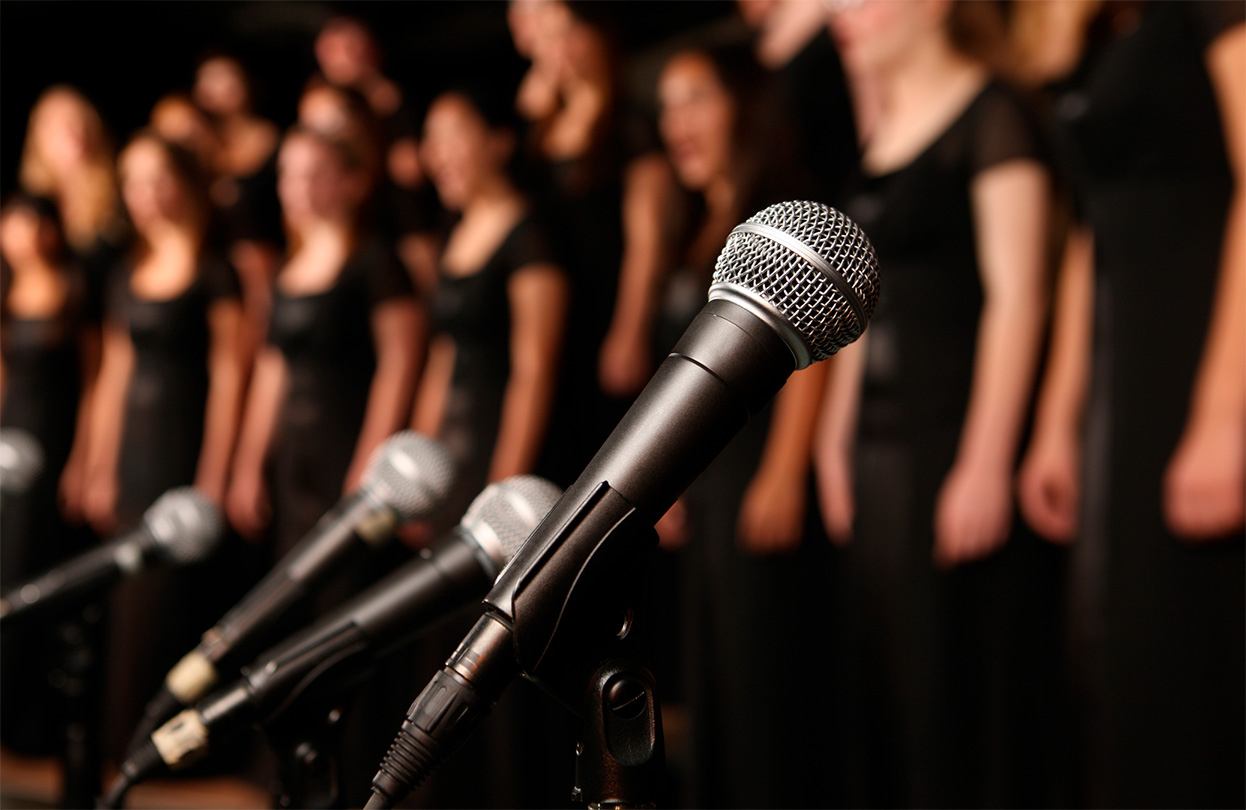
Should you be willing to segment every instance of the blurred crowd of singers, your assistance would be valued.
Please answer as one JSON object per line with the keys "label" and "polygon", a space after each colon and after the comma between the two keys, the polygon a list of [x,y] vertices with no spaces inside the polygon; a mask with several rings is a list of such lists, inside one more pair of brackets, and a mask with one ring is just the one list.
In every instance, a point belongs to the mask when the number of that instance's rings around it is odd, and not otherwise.
{"label": "blurred crowd of singers", "polygon": [[[487,482],[526,472],[571,484],[704,301],[715,259],[732,227],[773,202],[812,198],[846,211],[876,245],[883,293],[866,336],[828,361],[799,371],[664,517],[647,587],[671,778],[663,802],[683,806],[1242,806],[1246,748],[1243,511],[1246,450],[1246,32],[1241,2],[741,0],[732,23],[661,49],[656,85],[642,87],[619,32],[626,4],[512,0],[504,12],[527,73],[422,76],[415,110],[363,20],[335,16],[313,40],[316,63],[288,129],[257,115],[251,82],[265,73],[225,52],[208,54],[135,133],[110,132],[106,111],[71,86],[50,86],[30,111],[16,189],[0,210],[3,424],[32,432],[48,460],[23,509],[4,510],[2,579],[6,588],[130,526],[164,490],[192,484],[220,507],[236,533],[212,564],[127,581],[108,602],[101,674],[105,752],[114,763],[167,668],[343,495],[357,488],[372,450],[405,427],[444,440],[460,470],[443,518],[404,531],[400,557],[450,526]],[[572,756],[539,721],[566,711],[537,695],[533,709],[500,719],[488,765],[468,759],[415,803],[552,807],[566,802]],[[5,631],[2,738],[17,751],[46,752],[56,731],[48,633]],[[378,724],[393,728],[430,669],[386,679],[399,712]],[[425,643],[430,668],[451,652],[450,636]],[[367,773],[346,795],[366,799]]]}

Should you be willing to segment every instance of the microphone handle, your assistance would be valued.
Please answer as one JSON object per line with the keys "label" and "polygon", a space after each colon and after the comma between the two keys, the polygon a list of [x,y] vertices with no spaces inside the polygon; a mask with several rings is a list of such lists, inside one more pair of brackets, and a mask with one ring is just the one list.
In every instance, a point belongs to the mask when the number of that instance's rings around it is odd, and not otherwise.
{"label": "microphone handle", "polygon": [[54,606],[66,600],[97,591],[121,578],[138,572],[145,564],[145,557],[148,552],[144,539],[150,542],[151,538],[143,529],[138,529],[129,537],[109,543],[86,552],[13,589],[4,596],[0,616],[1,622],[38,610]]}
{"label": "microphone handle", "polygon": [[606,576],[617,561],[640,557],[633,549],[621,548],[643,534],[632,531],[612,531],[620,521],[652,527],[678,497],[748,422],[771,400],[795,368],[795,359],[772,327],[741,306],[727,300],[712,300],[703,308],[575,483],[568,489],[499,578],[484,601],[516,628],[516,651],[523,671],[533,674],[575,592],[588,582],[586,566]]}
{"label": "microphone handle", "polygon": [[520,671],[539,681],[560,681],[563,673],[544,671],[541,664],[557,660],[577,643],[574,632],[558,637],[559,630],[573,625],[606,586],[639,559],[640,528],[651,526],[757,412],[776,394],[796,367],[796,359],[772,326],[747,309],[730,301],[717,299],[707,303],[582,474],[565,493],[507,566],[486,598],[487,611],[414,703],[373,780],[373,796],[366,807],[392,807],[451,755],[486,716],[511,679]]}
{"label": "microphone handle", "polygon": [[259,641],[263,630],[309,592],[310,587],[338,569],[338,565],[371,543],[365,539],[358,529],[375,515],[391,510],[368,490],[360,490],[341,502],[321,518],[306,537],[279,561],[272,571],[237,605],[222,617],[214,629],[220,634],[207,656],[216,664],[226,656],[245,654],[247,641]]}
{"label": "microphone handle", "polygon": [[310,696],[312,691],[335,693],[367,674],[368,666],[420,635],[459,608],[470,604],[491,585],[497,570],[491,560],[485,567],[479,545],[458,528],[422,551],[420,555],[305,630],[261,655],[243,674],[259,721],[264,723],[282,714],[289,706]]}
{"label": "microphone handle", "polygon": [[367,676],[371,665],[449,616],[454,608],[467,606],[495,580],[496,564],[464,529],[457,527],[405,565],[303,631],[267,651],[243,670],[243,677],[133,743],[124,769],[128,784],[118,793],[164,769],[178,767],[206,754],[209,747],[233,736],[240,728],[274,721],[289,709],[323,697],[335,697],[344,689]]}
{"label": "microphone handle", "polygon": [[[314,584],[334,571],[365,544],[380,543],[393,527],[394,513],[370,491],[363,489],[344,499],[321,518],[305,538],[280,560],[275,567],[211,628],[204,633],[199,644],[170,670],[159,692],[149,701],[132,737],[129,750],[131,754],[168,719],[208,694],[226,672],[262,644],[266,631],[307,595]],[[352,536],[359,537],[361,542],[352,542]]]}

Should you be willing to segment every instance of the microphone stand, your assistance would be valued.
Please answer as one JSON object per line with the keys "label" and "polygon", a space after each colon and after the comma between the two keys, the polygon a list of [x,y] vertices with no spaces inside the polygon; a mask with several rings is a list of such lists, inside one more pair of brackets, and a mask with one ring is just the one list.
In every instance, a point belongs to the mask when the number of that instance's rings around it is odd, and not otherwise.
{"label": "microphone stand", "polygon": [[[534,665],[524,667],[528,677],[573,711],[581,719],[572,799],[591,808],[654,808],[665,778],[665,751],[655,683],[645,648],[643,612],[637,609],[639,586],[623,587],[620,583],[640,583],[644,554],[614,559],[615,565],[586,565],[551,635],[516,636],[516,651],[520,662],[538,660]],[[634,511],[607,531],[600,547],[612,548],[656,547],[657,536],[652,526],[636,518]]]}
{"label": "microphone stand", "polygon": [[101,789],[102,749],[99,718],[102,674],[99,660],[102,607],[97,599],[75,608],[56,623],[57,658],[49,679],[62,698],[61,737],[60,757],[63,767],[61,794],[61,806],[68,809],[93,807]]}
{"label": "microphone stand", "polygon": [[277,758],[279,784],[275,791],[275,808],[336,810],[345,807],[342,798],[336,752],[340,744],[343,713],[339,707],[328,710],[311,712],[308,718],[298,722],[261,724],[265,739]]}
{"label": "microphone stand", "polygon": [[654,808],[664,774],[664,749],[660,715],[657,709],[655,681],[650,669],[630,657],[605,660],[595,671],[585,695],[581,736],[576,748],[575,784],[571,800],[584,803],[590,808]]}

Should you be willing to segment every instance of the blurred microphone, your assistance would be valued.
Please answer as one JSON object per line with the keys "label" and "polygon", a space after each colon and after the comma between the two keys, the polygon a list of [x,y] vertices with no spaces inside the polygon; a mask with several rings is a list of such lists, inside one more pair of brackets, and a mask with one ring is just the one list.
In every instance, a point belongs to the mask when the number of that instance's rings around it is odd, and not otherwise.
{"label": "blurred microphone", "polygon": [[171,490],[158,498],[144,514],[142,525],[133,531],[56,567],[33,580],[14,588],[0,600],[0,619],[10,619],[34,610],[56,605],[70,599],[94,592],[117,580],[135,575],[150,563],[157,562],[186,565],[200,561],[213,552],[223,532],[223,521],[217,508],[194,488],[186,487]]}
{"label": "blurred microphone", "polygon": [[474,500],[457,527],[409,563],[312,625],[264,654],[244,670],[240,680],[173,718],[150,736],[125,763],[103,806],[117,806],[129,787],[166,769],[191,763],[253,722],[263,724],[310,700],[335,696],[350,684],[366,676],[372,664],[406,644],[438,622],[481,597],[561,494],[557,486],[537,476],[516,476],[489,486]]}
{"label": "blurred microphone", "polygon": [[397,523],[431,516],[445,501],[453,480],[453,464],[445,448],[438,442],[408,430],[393,435],[374,451],[360,489],[342,500],[233,608],[214,626],[204,633],[198,646],[171,669],[160,692],[151,700],[133,738],[136,745],[173,714],[204,696],[219,680],[222,673],[262,647],[270,627],[310,593],[312,588],[340,569],[344,562],[365,549],[382,547],[390,540]]}
{"label": "blurred microphone", "polygon": [[619,589],[652,536],[651,527],[752,416],[764,407],[793,371],[823,359],[860,337],[876,304],[879,288],[876,257],[865,234],[840,212],[819,203],[791,202],[770,206],[734,229],[717,261],[707,303],[578,480],[566,492],[504,572],[486,599],[486,612],[414,703],[372,783],[373,795],[366,807],[392,807],[451,754],[486,714],[516,673],[546,684],[569,676],[557,671],[560,656],[572,660],[583,639],[567,638],[578,617],[592,615],[605,596]]}
{"label": "blurred microphone", "polygon": [[0,492],[14,495],[23,493],[28,490],[43,469],[44,463],[44,456],[39,443],[30,433],[21,428],[0,428]]}

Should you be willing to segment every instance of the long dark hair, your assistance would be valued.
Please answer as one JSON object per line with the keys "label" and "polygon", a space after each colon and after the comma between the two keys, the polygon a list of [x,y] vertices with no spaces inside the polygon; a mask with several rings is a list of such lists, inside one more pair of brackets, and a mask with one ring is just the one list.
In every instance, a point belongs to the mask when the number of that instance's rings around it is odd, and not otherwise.
{"label": "long dark hair", "polygon": [[[813,190],[811,177],[807,171],[802,172],[798,142],[794,136],[794,122],[775,78],[757,62],[751,48],[746,43],[730,43],[684,49],[676,55],[696,54],[704,57],[709,63],[721,85],[733,100],[736,112],[730,135],[730,172],[737,202],[736,219],[742,220],[771,204],[791,199],[808,198]],[[695,224],[704,218],[704,200],[698,195],[691,195],[686,222]],[[685,233],[681,249],[686,253],[691,248],[695,233]],[[686,256],[693,263],[702,264],[704,257]]]}
{"label": "long dark hair", "polygon": [[424,113],[425,120],[434,103],[447,96],[455,96],[465,101],[481,118],[489,130],[496,132],[508,132],[515,138],[515,147],[503,169],[512,184],[522,192],[530,192],[535,184],[536,173],[530,158],[520,146],[524,133],[524,123],[512,104],[516,89],[509,82],[496,80],[488,81],[481,77],[470,76],[461,78],[445,86],[434,95]]}

